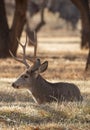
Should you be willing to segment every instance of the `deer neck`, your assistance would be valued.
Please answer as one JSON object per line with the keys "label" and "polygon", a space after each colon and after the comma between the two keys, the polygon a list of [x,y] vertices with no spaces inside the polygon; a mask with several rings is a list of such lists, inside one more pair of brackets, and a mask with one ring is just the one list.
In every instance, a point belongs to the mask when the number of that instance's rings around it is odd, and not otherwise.
{"label": "deer neck", "polygon": [[40,91],[45,89],[45,88],[49,83],[40,75],[35,79],[34,80],[32,86],[32,93],[36,92],[36,91],[40,93]]}
{"label": "deer neck", "polygon": [[45,80],[44,78],[39,75],[37,78],[37,79],[34,80],[32,85],[32,89],[30,90],[32,94],[39,104],[43,102],[45,100],[45,96],[48,94],[49,90],[50,88],[51,90],[50,83]]}

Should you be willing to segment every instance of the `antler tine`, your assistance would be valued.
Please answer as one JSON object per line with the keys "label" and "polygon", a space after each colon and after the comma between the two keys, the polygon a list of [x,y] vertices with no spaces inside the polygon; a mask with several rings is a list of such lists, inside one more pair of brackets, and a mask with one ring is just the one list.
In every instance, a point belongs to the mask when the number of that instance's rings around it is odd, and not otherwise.
{"label": "antler tine", "polygon": [[30,39],[29,40],[31,44],[33,44],[35,43]]}
{"label": "antler tine", "polygon": [[[29,36],[29,41],[34,47],[34,58],[36,58],[37,45],[37,36],[35,31],[33,31],[34,35],[34,40],[32,40]],[[32,60],[32,59],[30,61],[34,62]],[[29,60],[29,59],[28,58],[28,60]]]}
{"label": "antler tine", "polygon": [[26,37],[25,48],[27,43],[27,39],[28,37],[26,32]]}
{"label": "antler tine", "polygon": [[33,42],[30,38],[29,40],[33,45],[37,44],[37,36],[35,30],[34,33],[34,40]]}
{"label": "antler tine", "polygon": [[22,45],[22,44],[17,37],[18,44],[19,43],[23,50],[23,59],[22,60],[14,56],[11,51],[9,51],[12,57],[17,61],[23,63],[28,69],[30,67],[26,60],[26,52],[25,52],[27,41],[27,34],[26,37],[26,41],[24,45]]}
{"label": "antler tine", "polygon": [[37,36],[35,30],[34,33],[34,41],[37,45]]}
{"label": "antler tine", "polygon": [[34,38],[35,46],[34,51],[34,55],[36,58],[37,48],[37,35],[35,31],[34,32]]}
{"label": "antler tine", "polygon": [[26,60],[26,56],[25,58],[26,54],[26,50],[25,52],[27,41],[27,32],[26,35],[26,41],[24,45],[20,42],[18,38],[17,39],[18,43],[19,43],[23,50],[23,60],[27,61]]}
{"label": "antler tine", "polygon": [[[23,60],[20,59],[14,56],[12,52],[9,50],[9,51],[11,55],[15,60],[20,62],[24,64]],[[26,65],[26,64],[25,63],[25,65]]]}
{"label": "antler tine", "polygon": [[20,42],[18,38],[17,39],[18,42],[21,46],[23,50],[23,60],[21,60],[19,59],[18,61],[26,65],[27,69],[28,68],[30,67],[26,60],[26,51],[25,51],[27,43],[27,33],[26,35],[26,41],[24,45]]}

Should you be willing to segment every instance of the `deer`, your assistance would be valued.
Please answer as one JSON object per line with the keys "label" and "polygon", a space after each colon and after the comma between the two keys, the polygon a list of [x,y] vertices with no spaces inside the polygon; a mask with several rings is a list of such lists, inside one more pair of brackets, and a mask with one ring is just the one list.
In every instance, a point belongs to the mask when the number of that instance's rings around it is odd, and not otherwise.
{"label": "deer", "polygon": [[[12,83],[12,87],[16,89],[28,89],[34,99],[35,102],[39,104],[42,104],[54,102],[61,102],[65,101],[68,102],[77,101],[82,101],[83,99],[83,98],[79,89],[75,84],[66,82],[61,82],[53,83],[48,81],[42,77],[41,73],[45,72],[48,67],[48,61],[44,61],[42,64],[39,58],[35,58],[33,61],[30,57],[28,58],[27,59],[26,53],[26,49],[27,39],[24,45],[19,41],[19,43],[21,46],[23,50],[22,59],[20,59],[17,57],[16,57],[10,52],[13,58],[17,61],[24,64],[26,68],[25,72],[24,72]],[[32,62],[34,63],[31,66],[28,62],[28,60]]]}

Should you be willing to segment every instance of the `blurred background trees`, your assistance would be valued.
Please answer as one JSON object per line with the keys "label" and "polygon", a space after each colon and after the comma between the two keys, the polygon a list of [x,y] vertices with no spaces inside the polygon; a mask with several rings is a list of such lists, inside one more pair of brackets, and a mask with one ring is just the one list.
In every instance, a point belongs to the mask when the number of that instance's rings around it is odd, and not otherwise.
{"label": "blurred background trees", "polygon": [[[80,15],[81,15],[82,22],[82,26],[81,39],[82,37],[81,45],[82,49],[84,47],[86,47],[90,45],[88,44],[90,40],[89,35],[90,34],[89,27],[90,27],[89,22],[89,7],[88,0],[87,1],[83,0],[61,0],[11,0],[13,1],[7,0],[2,0],[4,1],[0,1],[0,40],[0,58],[5,58],[10,56],[9,51],[10,49],[15,56],[17,53],[18,44],[16,39],[17,37],[20,39],[25,23],[26,25],[26,32],[28,32],[28,34],[31,34],[31,26],[29,25],[31,22],[32,17],[38,13],[39,11],[40,15],[40,20],[38,24],[32,29],[35,30],[37,33],[41,28],[42,26],[46,24],[44,15],[46,14],[44,13],[46,8],[54,14],[57,14],[58,12],[58,16],[66,21],[66,24],[70,23],[71,26],[74,31],[77,27],[77,24],[80,18]],[[13,17],[11,25],[8,24],[8,13],[12,13],[13,15]],[[89,53],[87,62],[88,61],[90,60],[90,53]],[[78,10],[77,8],[78,6]],[[80,14],[79,13],[80,10]],[[37,19],[36,20],[37,22]]]}
{"label": "blurred background trees", "polygon": [[11,26],[12,27],[9,27],[7,19],[7,13],[5,7],[5,1],[3,0],[1,1],[0,2],[0,58],[4,58],[10,56],[10,55],[9,51],[10,49],[15,56],[17,51],[18,45],[16,38],[18,38],[16,37],[20,38],[24,25],[26,21],[26,16],[27,4],[27,0],[15,0],[15,11],[13,12],[14,14],[13,20]]}

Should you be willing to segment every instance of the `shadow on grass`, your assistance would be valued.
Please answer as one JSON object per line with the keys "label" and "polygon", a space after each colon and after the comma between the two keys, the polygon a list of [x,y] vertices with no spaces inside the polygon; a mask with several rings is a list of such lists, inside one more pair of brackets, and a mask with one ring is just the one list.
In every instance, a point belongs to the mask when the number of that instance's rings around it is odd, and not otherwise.
{"label": "shadow on grass", "polygon": [[[49,104],[41,105],[40,106],[35,104],[31,96],[28,92],[24,91],[18,91],[13,89],[9,87],[9,85],[1,83],[0,96],[0,122],[4,122],[6,124],[11,126],[14,125],[14,126],[17,125],[19,126],[24,124],[27,125],[27,124],[38,125],[52,123],[61,123],[63,124],[68,123],[66,124],[75,123],[81,123],[82,125],[86,123],[87,124],[89,124],[90,122],[89,118],[90,112],[90,108],[89,104],[90,98],[90,93],[83,93],[84,100],[81,104],[79,103],[72,103],[71,102],[70,107],[68,103],[64,104],[53,103]],[[19,107],[21,110],[21,111],[18,109]],[[5,104],[6,102],[6,106]],[[15,104],[15,108],[14,106]],[[5,106],[5,110],[4,108]],[[29,109],[31,110],[28,110]]]}
{"label": "shadow on grass", "polygon": [[[6,90],[4,91],[0,91],[0,102],[8,102],[6,103],[11,102],[16,102],[16,101],[20,102],[18,101],[23,102],[33,102],[34,104],[34,101],[31,94],[28,92],[27,91],[19,93],[21,92],[19,91],[13,91],[15,92],[11,91],[10,92]],[[83,99],[84,100],[90,101],[90,93],[82,93]]]}
{"label": "shadow on grass", "polygon": [[0,102],[4,102],[8,103],[11,102],[18,102],[16,101],[20,102],[18,101],[23,102],[34,102],[30,94],[26,93],[22,93],[14,92],[16,93],[12,92],[6,92],[0,91]]}

